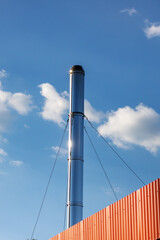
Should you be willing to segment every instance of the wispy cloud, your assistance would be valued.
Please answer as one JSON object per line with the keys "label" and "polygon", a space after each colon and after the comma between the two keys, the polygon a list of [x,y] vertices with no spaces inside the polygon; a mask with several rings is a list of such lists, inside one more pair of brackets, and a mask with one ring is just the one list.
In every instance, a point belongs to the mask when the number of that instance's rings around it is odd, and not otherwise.
{"label": "wispy cloud", "polygon": [[1,71],[0,69],[0,90],[2,87],[2,81],[1,80],[7,76],[6,70],[2,69]]}
{"label": "wispy cloud", "polygon": [[0,149],[0,155],[3,156],[7,156],[7,154],[1,147]]}
{"label": "wispy cloud", "polygon": [[123,9],[119,12],[122,13],[126,13],[130,15],[131,16],[135,14],[137,14],[137,10],[134,8],[126,8],[128,9]]}
{"label": "wispy cloud", "polygon": [[156,37],[160,37],[160,23],[152,23],[147,20],[145,21],[146,27],[144,28],[144,32],[147,38],[150,39]]}
{"label": "wispy cloud", "polygon": [[[61,158],[66,157],[68,153],[68,149],[64,148],[61,147],[59,154],[60,159]],[[55,157],[59,149],[59,146],[52,146],[51,149],[53,150],[55,154],[51,156],[54,157]]]}
{"label": "wispy cloud", "polygon": [[7,172],[1,171],[0,170],[0,175],[5,176],[9,175],[8,174]]}
{"label": "wispy cloud", "polygon": [[[103,190],[105,193],[106,194],[110,196],[113,196],[113,191],[109,188],[107,189],[103,188]],[[120,187],[117,187],[113,186],[113,188],[116,194],[117,193],[121,193],[122,191]]]}
{"label": "wispy cloud", "polygon": [[105,123],[100,125],[98,129],[100,133],[105,137],[107,137],[111,139],[116,146],[123,148],[128,148],[133,145],[135,145],[143,147],[155,155],[160,148],[160,115],[153,109],[143,105],[144,104],[140,104],[134,109],[127,106],[123,108],[119,108],[117,111],[111,111],[108,115],[108,119]]}
{"label": "wispy cloud", "polygon": [[24,128],[29,129],[30,129],[30,126],[26,124],[24,124]]}
{"label": "wispy cloud", "polygon": [[8,141],[5,137],[4,139],[0,134],[0,145],[1,143],[4,144],[8,143]]}
{"label": "wispy cloud", "polygon": [[4,157],[0,156],[0,163],[3,163],[5,161]]}
{"label": "wispy cloud", "polygon": [[2,69],[1,71],[0,69],[0,80],[5,77],[7,76],[7,74],[6,70]]}
{"label": "wispy cloud", "polygon": [[6,131],[6,130],[12,119],[12,116],[9,110],[5,108],[1,108],[0,111],[0,132],[2,132]]}
{"label": "wispy cloud", "polygon": [[21,161],[10,161],[10,163],[9,161],[10,165],[18,167],[19,167],[24,163]]}
{"label": "wispy cloud", "polygon": [[101,121],[105,118],[106,114],[101,111],[98,111],[94,108],[93,107],[89,102],[90,101],[85,100],[85,106],[84,108],[85,114],[91,122],[99,123]]}
{"label": "wispy cloud", "polygon": [[0,163],[3,163],[5,160],[6,155],[7,157],[7,152],[5,151],[1,148],[0,149]]}

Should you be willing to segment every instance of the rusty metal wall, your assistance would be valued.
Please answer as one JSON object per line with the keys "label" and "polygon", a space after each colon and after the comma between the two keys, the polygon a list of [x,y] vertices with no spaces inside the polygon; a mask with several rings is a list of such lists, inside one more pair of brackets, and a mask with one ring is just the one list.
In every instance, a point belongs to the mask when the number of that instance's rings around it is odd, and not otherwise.
{"label": "rusty metal wall", "polygon": [[109,206],[95,214],[77,224],[63,232],[52,238],[49,240],[153,240],[160,239],[160,179],[157,180],[147,185],[126,197]]}

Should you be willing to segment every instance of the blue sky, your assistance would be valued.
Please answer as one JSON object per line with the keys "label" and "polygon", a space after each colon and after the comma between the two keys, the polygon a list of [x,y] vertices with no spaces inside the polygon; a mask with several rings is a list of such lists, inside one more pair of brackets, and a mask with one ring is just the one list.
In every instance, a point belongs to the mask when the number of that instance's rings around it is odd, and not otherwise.
{"label": "blue sky", "polygon": [[[160,106],[159,102],[160,76],[159,64],[160,60],[160,0],[124,1],[91,1],[87,0],[77,1],[30,0],[22,1],[1,0],[0,6],[0,197],[0,240],[20,240],[30,238],[42,198],[54,160],[56,150],[61,138],[64,126],[68,116],[69,70],[75,64],[82,65],[85,71],[85,113],[94,125],[142,179],[146,184],[158,178],[160,166]],[[68,132],[66,132],[63,148],[58,161],[34,237],[39,240],[49,239],[63,230],[64,215],[67,178],[67,151]],[[84,168],[84,218],[107,206],[115,201],[113,195],[86,136],[85,135]],[[120,162],[111,150],[107,148],[85,121],[86,127],[94,143],[119,199],[129,194],[142,186],[141,182]]]}

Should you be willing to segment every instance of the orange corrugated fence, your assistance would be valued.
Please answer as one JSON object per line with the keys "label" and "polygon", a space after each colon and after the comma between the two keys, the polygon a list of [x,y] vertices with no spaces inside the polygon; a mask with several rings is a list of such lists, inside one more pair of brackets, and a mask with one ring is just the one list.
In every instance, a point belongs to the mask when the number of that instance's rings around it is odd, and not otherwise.
{"label": "orange corrugated fence", "polygon": [[155,240],[160,239],[160,179],[157,180],[147,185],[133,193],[109,206],[75,225],[61,233],[50,239],[51,240]]}

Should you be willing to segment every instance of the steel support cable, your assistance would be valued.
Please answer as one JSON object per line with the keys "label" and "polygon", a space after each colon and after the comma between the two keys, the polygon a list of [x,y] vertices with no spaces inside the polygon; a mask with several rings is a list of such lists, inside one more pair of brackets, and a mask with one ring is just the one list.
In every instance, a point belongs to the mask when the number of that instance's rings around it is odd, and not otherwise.
{"label": "steel support cable", "polygon": [[64,221],[63,228],[63,232],[65,230],[66,218],[66,213],[67,207],[66,209],[67,205],[67,198],[68,190],[67,192],[68,188],[68,183],[66,189],[65,203],[64,216]]}
{"label": "steel support cable", "polygon": [[85,127],[84,128],[84,129],[92,146],[93,149],[100,164],[102,169],[109,184],[116,199],[118,202],[118,198],[111,183],[107,174],[105,168],[104,168],[99,156],[98,155],[97,151],[96,150],[90,137]]}
{"label": "steel support cable", "polygon": [[67,119],[66,125],[64,129],[62,137],[60,143],[55,159],[54,163],[53,164],[51,172],[49,176],[48,183],[47,181],[46,189],[43,196],[39,211],[38,212],[38,213],[33,229],[30,240],[32,240],[37,224],[41,213],[44,202],[48,191],[49,185],[51,181],[52,176],[55,168],[56,164],[60,151],[64,138],[65,134],[68,124],[69,119]]}
{"label": "steel support cable", "polygon": [[109,143],[99,132],[93,125],[86,116],[84,116],[90,125],[97,133],[103,140],[110,148],[118,157],[126,166],[139,180],[143,185],[146,185],[144,182],[136,173],[126,162],[120,155]]}

